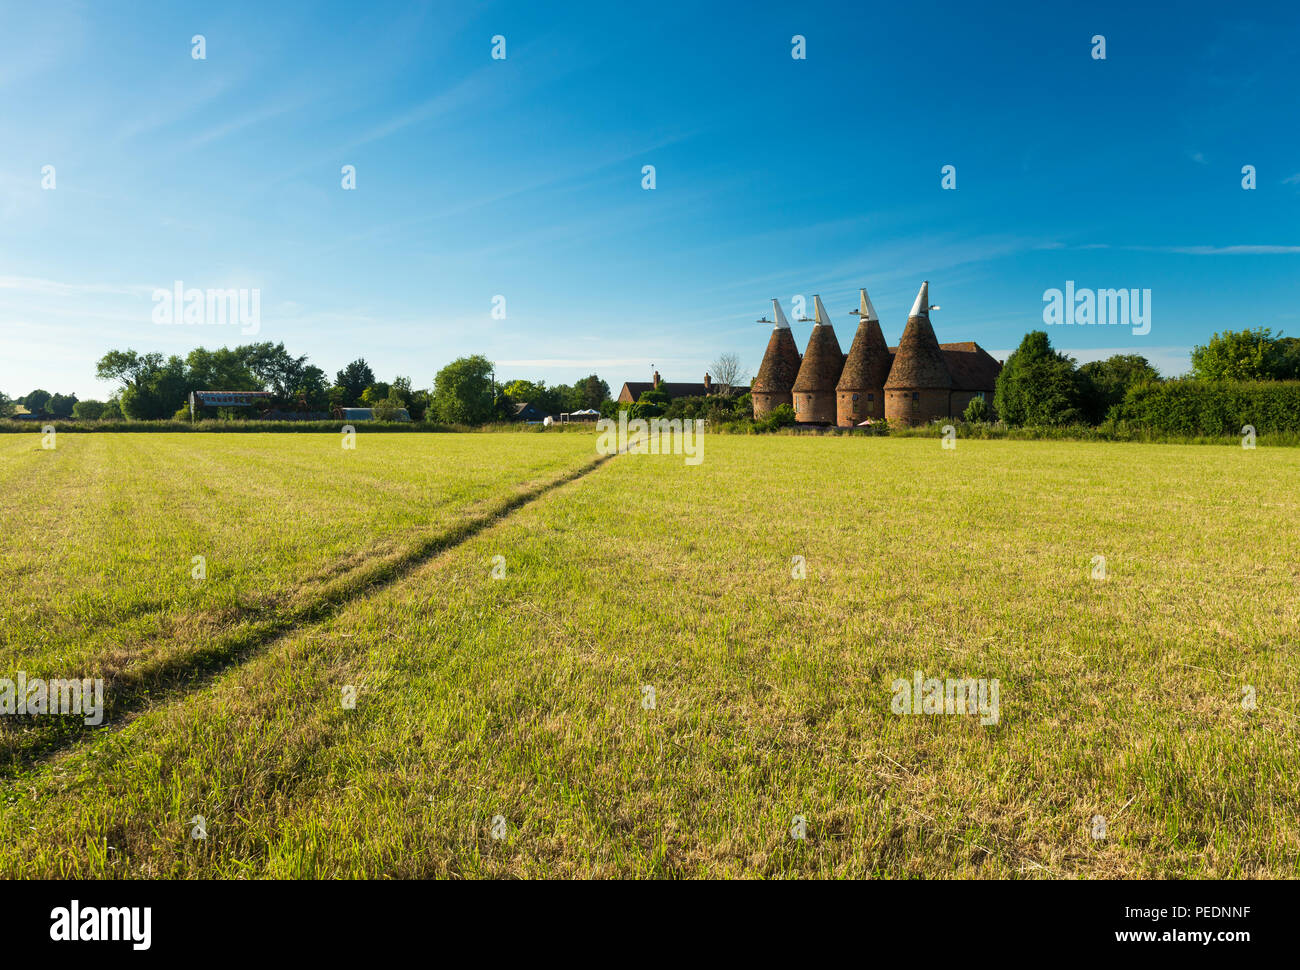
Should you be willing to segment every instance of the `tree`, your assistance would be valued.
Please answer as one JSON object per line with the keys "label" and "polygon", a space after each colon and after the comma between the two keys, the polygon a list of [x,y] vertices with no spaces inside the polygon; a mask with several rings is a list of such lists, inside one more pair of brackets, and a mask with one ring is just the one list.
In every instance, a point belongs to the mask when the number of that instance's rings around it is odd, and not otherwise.
{"label": "tree", "polygon": [[379,403],[384,401],[389,397],[390,391],[390,385],[384,382],[377,382],[366,388],[361,397],[359,403],[360,406],[373,408]]}
{"label": "tree", "polygon": [[90,399],[76,402],[72,410],[72,416],[78,420],[99,420],[103,415],[107,406],[101,401]]}
{"label": "tree", "polygon": [[40,412],[45,409],[47,404],[52,396],[50,392],[41,389],[37,389],[30,392],[24,397],[19,400],[31,413],[35,414]]}
{"label": "tree", "polygon": [[1095,424],[1105,419],[1111,409],[1123,400],[1128,388],[1136,384],[1160,379],[1159,374],[1143,356],[1134,354],[1114,355],[1102,361],[1094,361],[1082,365],[1079,369],[1084,397],[1083,409],[1088,419]]}
{"label": "tree", "polygon": [[735,387],[742,385],[745,379],[742,369],[739,356],[733,353],[723,353],[710,366],[709,372],[713,382],[718,388],[720,394],[729,395]]}
{"label": "tree", "polygon": [[329,408],[327,379],[324,371],[313,365],[306,365],[298,376],[289,401],[300,406],[305,410],[322,411]]}
{"label": "tree", "polygon": [[1045,331],[1033,331],[1025,336],[1017,350],[1008,358],[997,379],[994,406],[1000,418],[1010,425],[1055,425],[1075,423],[1083,420],[1081,384],[1073,359],[1052,350],[1048,336]]}
{"label": "tree", "polygon": [[1279,380],[1300,380],[1300,338],[1284,337],[1276,340],[1275,351],[1275,377]]}
{"label": "tree", "polygon": [[325,374],[319,369],[309,364],[307,355],[295,357],[288,353],[282,341],[276,345],[268,341],[237,347],[235,351],[258,381],[260,388],[273,394],[277,403],[291,404],[303,391],[318,392],[325,390]]}
{"label": "tree", "polygon": [[66,418],[72,416],[74,408],[77,402],[76,394],[66,395],[55,393],[45,405],[50,414],[56,417]]}
{"label": "tree", "polygon": [[286,351],[283,342],[273,345],[270,341],[237,347],[234,352],[240,355],[249,371],[254,375],[260,389],[270,392],[277,405],[307,410],[324,411],[330,406],[327,377],[324,371],[309,363],[306,355],[295,357]]}
{"label": "tree", "polygon": [[1251,330],[1229,331],[1214,334],[1207,344],[1194,347],[1191,357],[1193,375],[1198,379],[1210,381],[1243,381],[1276,379],[1277,372],[1285,366],[1285,351],[1281,351],[1268,328],[1256,328]]}
{"label": "tree", "polygon": [[[572,410],[569,406],[572,389],[558,388],[548,388],[544,382],[536,382],[525,380],[514,380],[504,386],[501,393],[513,403],[532,403],[542,414],[557,414],[563,411]],[[565,395],[564,390],[570,390],[570,394]]]}
{"label": "tree", "polygon": [[482,355],[458,358],[436,374],[432,406],[437,417],[444,422],[472,425],[486,423],[494,412],[494,397],[491,376],[493,365]]}
{"label": "tree", "polygon": [[411,392],[406,404],[409,413],[414,421],[424,421],[430,419],[431,395],[428,390],[420,389]]}
{"label": "tree", "polygon": [[344,398],[342,406],[347,407],[356,406],[366,389],[376,383],[375,375],[364,359],[360,358],[350,363],[336,374],[336,385],[342,387],[344,391]]}
{"label": "tree", "polygon": [[186,400],[186,371],[184,361],[175,355],[165,359],[161,353],[138,354],[132,350],[108,352],[97,364],[97,377],[102,380],[118,380],[122,385],[118,399],[123,415],[135,419],[158,419],[171,417]]}
{"label": "tree", "polygon": [[572,385],[562,384],[553,387],[550,392],[552,401],[551,406],[546,409],[554,413],[571,411],[579,409],[576,403],[577,395]]}
{"label": "tree", "polygon": [[263,386],[248,366],[245,356],[239,349],[231,350],[223,347],[212,351],[199,347],[190,352],[185,361],[187,391],[207,390],[250,391],[261,390]]}
{"label": "tree", "polygon": [[602,403],[610,399],[610,390],[609,385],[594,373],[574,383],[574,403],[576,407],[572,410],[599,409]]}
{"label": "tree", "polygon": [[0,391],[0,418],[7,418],[14,414],[16,407],[16,402]]}

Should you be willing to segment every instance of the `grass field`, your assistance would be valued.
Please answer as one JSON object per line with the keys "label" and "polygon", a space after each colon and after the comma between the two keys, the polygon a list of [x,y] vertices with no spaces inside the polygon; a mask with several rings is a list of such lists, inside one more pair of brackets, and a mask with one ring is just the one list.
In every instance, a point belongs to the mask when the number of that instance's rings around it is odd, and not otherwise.
{"label": "grass field", "polygon": [[[0,439],[5,494],[3,667],[75,676],[100,671],[124,698],[104,728],[55,731],[28,719],[6,731],[11,768],[0,784],[0,874],[8,876],[650,876],[1126,877],[1300,876],[1300,450],[962,440],[952,452],[930,439],[709,437],[702,465],[669,456],[621,455],[597,464],[591,437],[399,435],[364,440],[346,457],[329,436],[64,436],[56,453],[42,453],[31,435]],[[893,683],[923,677],[997,679],[999,716],[893,714]],[[190,581],[190,555],[212,550],[204,583]],[[191,839],[192,817],[203,816],[208,838]]]}
{"label": "grass field", "polygon": [[[55,450],[42,450],[39,435],[0,435],[0,581],[6,596],[0,611],[0,672],[23,668],[29,676],[88,676],[106,679],[106,700],[117,713],[137,708],[147,695],[185,685],[294,625],[323,615],[376,581],[391,577],[519,500],[592,463],[590,442],[554,435],[523,448],[499,436],[427,435],[400,444],[392,435],[361,436],[357,448],[344,451],[339,435],[206,435],[201,443],[173,435],[60,435]],[[16,752],[46,747],[78,729],[74,721],[46,720],[16,733],[0,718],[0,766]]]}

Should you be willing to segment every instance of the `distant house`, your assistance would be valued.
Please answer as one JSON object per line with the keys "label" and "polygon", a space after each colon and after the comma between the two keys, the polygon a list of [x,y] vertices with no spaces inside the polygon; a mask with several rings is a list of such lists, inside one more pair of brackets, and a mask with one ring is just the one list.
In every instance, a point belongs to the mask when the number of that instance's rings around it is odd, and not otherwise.
{"label": "distant house", "polygon": [[[617,399],[618,403],[635,403],[644,392],[657,388],[667,394],[670,400],[681,398],[714,396],[720,393],[720,387],[713,383],[711,376],[706,373],[703,383],[663,382],[656,370],[653,382],[625,382]],[[742,395],[750,391],[750,387],[732,387],[731,394]]]}
{"label": "distant house", "polygon": [[523,402],[514,404],[513,419],[518,421],[537,422],[543,421],[547,414],[539,409],[531,403],[527,402]]}
{"label": "distant house", "polygon": [[[350,422],[362,422],[375,420],[373,408],[334,408],[333,414],[334,419]],[[412,421],[408,409],[400,408],[395,411],[395,420],[399,422],[408,422]]]}

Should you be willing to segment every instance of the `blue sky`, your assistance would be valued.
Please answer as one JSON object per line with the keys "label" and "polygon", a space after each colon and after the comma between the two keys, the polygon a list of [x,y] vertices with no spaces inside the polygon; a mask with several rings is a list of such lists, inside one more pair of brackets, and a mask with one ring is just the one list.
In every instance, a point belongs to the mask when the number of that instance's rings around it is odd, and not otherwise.
{"label": "blue sky", "polygon": [[[1144,337],[1125,327],[1048,327],[1054,344],[1085,360],[1115,352],[1143,352],[1167,374],[1184,370],[1188,348],[1220,329],[1262,325],[1300,336],[1300,90],[1295,63],[1300,14],[1294,4],[1163,4],[996,5],[682,4],[423,3],[65,4],[54,1],[0,6],[0,389],[14,397],[36,387],[105,398],[112,388],[94,380],[95,360],[111,347],[174,353],[250,340],[231,327],[160,327],[151,321],[154,287],[257,287],[261,292],[260,340],[282,341],[330,372],[363,355],[384,380],[403,373],[424,387],[450,358],[481,352],[498,363],[498,376],[568,381],[595,370],[611,384],[646,379],[652,363],[670,380],[698,380],[719,352],[738,352],[752,373],[763,353],[769,297],[821,294],[847,350],[859,285],[868,287],[889,340],[896,343],[920,281],[929,278],[940,340],[975,340],[1001,358],[1042,321],[1044,291],[1073,279],[1079,287],[1151,289],[1152,328]],[[356,166],[356,190],[341,189],[341,167]],[[941,189],[942,166],[956,166],[956,190]],[[1106,60],[1092,58],[1092,35],[1106,36]],[[793,35],[806,37],[806,60],[791,58]],[[656,189],[642,189],[642,165],[655,165]],[[1257,189],[1241,188],[1245,164],[1256,166]],[[206,60],[190,56],[193,35],[205,36]],[[506,59],[490,58],[496,34],[506,37]],[[56,188],[41,188],[45,165],[55,166]],[[491,316],[496,295],[505,296],[506,319]]]}

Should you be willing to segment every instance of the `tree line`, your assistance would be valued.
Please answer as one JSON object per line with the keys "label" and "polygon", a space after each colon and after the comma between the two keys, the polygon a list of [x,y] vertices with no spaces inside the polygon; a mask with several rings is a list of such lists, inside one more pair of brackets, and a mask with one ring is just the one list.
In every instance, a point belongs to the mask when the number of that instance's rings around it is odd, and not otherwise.
{"label": "tree line", "polygon": [[326,415],[336,408],[371,407],[377,420],[391,420],[404,408],[413,420],[472,425],[513,419],[517,403],[532,403],[545,414],[601,407],[609,402],[609,385],[594,373],[570,385],[549,386],[543,381],[515,380],[501,387],[495,382],[493,363],[481,355],[458,358],[438,371],[430,388],[415,388],[410,377],[396,376],[389,381],[379,381],[370,365],[361,357],[336,372],[332,380],[305,355],[294,356],[280,343],[263,342],[228,348],[196,348],[185,356],[112,349],[97,362],[96,377],[119,384],[109,401],[78,401],[75,395],[58,395],[38,389],[15,401],[0,393],[0,417],[11,416],[19,403],[33,413],[84,420],[189,420],[189,395],[193,390],[264,391],[272,396],[254,408],[217,409],[219,418],[257,417],[265,409]]}
{"label": "tree line", "polygon": [[[1290,400],[1289,393],[1279,397],[1278,382],[1300,381],[1300,339],[1275,336],[1268,327],[1215,333],[1206,344],[1194,346],[1188,377],[1164,380],[1141,354],[1118,355],[1079,366],[1074,359],[1052,348],[1046,331],[1029,332],[1005,363],[998,378],[993,403],[999,420],[1009,425],[1045,427],[1125,421],[1173,433],[1219,434],[1250,419],[1254,412],[1278,414],[1277,400]],[[966,412],[967,421],[985,421],[990,417],[986,403],[976,400]],[[1202,417],[1188,419],[1186,408],[1191,401],[1221,402],[1201,407]],[[1223,410],[1221,401],[1235,401],[1233,414]],[[1169,426],[1174,411],[1179,410],[1178,431]],[[1176,410],[1166,403],[1175,399],[1184,403]],[[1300,427],[1300,413],[1294,414],[1292,424]],[[1210,422],[1209,413],[1222,415]],[[1224,394],[1230,384],[1235,392]]]}

